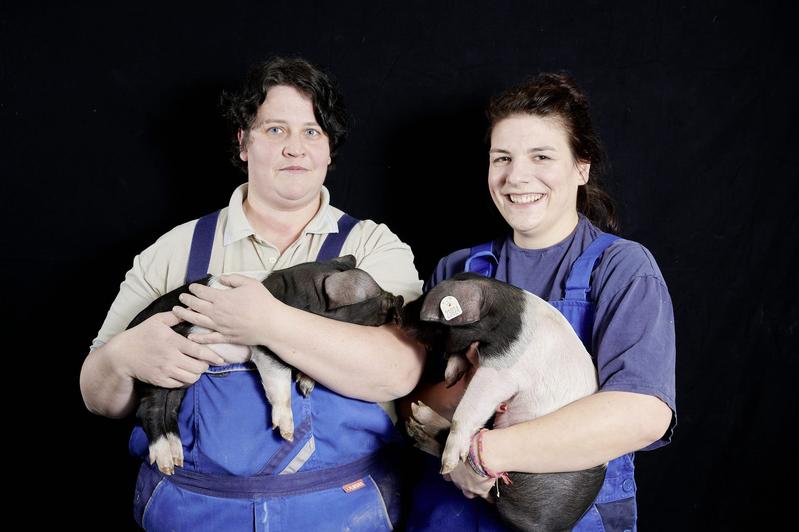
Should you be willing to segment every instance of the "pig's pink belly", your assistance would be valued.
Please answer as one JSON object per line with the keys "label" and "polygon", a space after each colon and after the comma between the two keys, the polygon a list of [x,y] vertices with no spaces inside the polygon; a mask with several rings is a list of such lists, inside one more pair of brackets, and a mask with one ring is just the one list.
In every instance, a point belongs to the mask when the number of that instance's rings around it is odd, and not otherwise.
{"label": "pig's pink belly", "polygon": [[497,412],[494,421],[494,428],[503,428],[534,419],[539,416],[534,409],[531,401],[529,395],[519,393],[506,403],[508,408],[506,412]]}
{"label": "pig's pink belly", "polygon": [[[208,344],[208,347],[224,359],[225,364],[232,364],[243,363],[249,361],[252,354],[250,346],[235,344],[221,343],[223,344]],[[190,332],[200,334],[211,332],[210,330],[199,326],[193,326]]]}

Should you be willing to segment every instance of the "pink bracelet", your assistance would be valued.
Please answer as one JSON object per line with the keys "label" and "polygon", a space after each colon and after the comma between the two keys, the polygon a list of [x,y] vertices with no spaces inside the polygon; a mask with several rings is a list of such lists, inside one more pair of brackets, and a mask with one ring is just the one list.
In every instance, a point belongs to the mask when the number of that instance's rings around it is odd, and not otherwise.
{"label": "pink bracelet", "polygon": [[478,476],[487,478],[488,476],[485,472],[480,465],[480,460],[477,453],[477,447],[475,444],[479,432],[472,437],[470,445],[469,452],[467,456],[467,463]]}
{"label": "pink bracelet", "polygon": [[484,432],[489,430],[483,427],[476,435],[478,447],[477,454],[480,468],[484,471],[487,476],[494,479],[501,478],[506,485],[512,484],[507,472],[496,473],[487,468],[484,463],[482,458],[483,452],[483,446],[482,437]]}

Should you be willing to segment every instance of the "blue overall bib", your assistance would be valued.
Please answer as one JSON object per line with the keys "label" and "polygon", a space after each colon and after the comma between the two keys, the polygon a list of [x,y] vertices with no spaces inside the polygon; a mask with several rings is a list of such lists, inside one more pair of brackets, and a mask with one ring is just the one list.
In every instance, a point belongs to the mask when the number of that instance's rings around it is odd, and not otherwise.
{"label": "blue overall bib", "polygon": [[[494,506],[482,499],[468,499],[451,483],[444,481],[439,473],[440,461],[424,454],[426,471],[414,491],[408,530],[463,531],[505,531]],[[636,511],[633,453],[619,457],[609,463],[604,483],[594,503],[572,530],[579,532],[597,531],[630,532],[635,529]],[[619,237],[603,233],[593,241],[572,266],[566,281],[566,292],[563,299],[549,302],[565,316],[590,353],[594,315],[594,304],[588,299],[591,273],[607,247]],[[471,248],[464,270],[507,282],[506,263],[495,258],[493,241]]]}
{"label": "blue overall bib", "polygon": [[[184,467],[176,467],[174,476],[165,476],[148,463],[148,441],[140,425],[135,428],[130,439],[130,453],[143,459],[135,491],[134,516],[138,524],[148,530],[192,531],[365,530],[391,530],[400,517],[399,483],[391,463],[397,464],[392,448],[401,441],[391,419],[378,404],[343,397],[317,383],[307,399],[292,386],[292,410],[295,424],[294,441],[284,441],[271,425],[271,412],[255,365],[249,363],[211,367],[187,390],[178,415],[184,455]],[[193,236],[186,282],[207,275],[218,212],[199,219]],[[318,255],[320,260],[338,257],[345,238],[357,221],[345,214],[339,221],[339,233],[329,233]]]}

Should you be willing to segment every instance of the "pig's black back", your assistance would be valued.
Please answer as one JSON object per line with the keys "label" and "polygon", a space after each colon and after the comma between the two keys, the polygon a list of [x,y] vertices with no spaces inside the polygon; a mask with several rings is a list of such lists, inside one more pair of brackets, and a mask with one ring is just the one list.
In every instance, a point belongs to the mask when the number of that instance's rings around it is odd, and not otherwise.
{"label": "pig's black back", "polygon": [[590,469],[574,472],[541,474],[509,473],[512,485],[500,484],[500,496],[496,500],[497,511],[505,524],[515,530],[543,532],[570,531],[596,498],[604,481],[606,466],[602,465]]}
{"label": "pig's black back", "polygon": [[[178,299],[180,294],[185,293],[190,293],[188,288],[191,283],[187,283],[165,294],[153,301],[144,309],[136,315],[127,327],[129,329],[136,326],[150,317],[155,314],[169,311],[176,306],[185,306]],[[184,336],[188,336],[188,331],[193,325],[186,322],[181,322],[172,329]],[[194,282],[198,284],[207,285],[211,277],[210,274],[205,277]]]}

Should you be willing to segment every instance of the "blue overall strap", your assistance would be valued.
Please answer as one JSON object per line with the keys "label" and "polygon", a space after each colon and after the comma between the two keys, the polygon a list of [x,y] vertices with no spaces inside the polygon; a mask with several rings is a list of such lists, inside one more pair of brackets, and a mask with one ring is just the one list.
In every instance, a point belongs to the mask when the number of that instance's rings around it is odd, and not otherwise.
{"label": "blue overall strap", "polygon": [[597,261],[608,247],[620,237],[607,233],[603,233],[594,240],[577,260],[573,264],[566,282],[566,290],[564,299],[574,301],[587,301],[587,295],[590,289],[590,280],[593,269]]}
{"label": "blue overall strap", "polygon": [[189,283],[205,277],[208,271],[218,216],[220,211],[216,211],[202,217],[198,220],[194,230],[190,251],[185,281]]}
{"label": "blue overall strap", "polygon": [[468,272],[477,273],[486,277],[493,277],[496,273],[498,265],[498,260],[493,251],[493,247],[494,242],[490,241],[470,248],[469,256],[465,263],[464,272]]}
{"label": "blue overall strap", "polygon": [[360,221],[344,213],[338,221],[338,233],[329,233],[326,238],[317,256],[317,261],[328,260],[340,256],[341,249],[352,228]]}

